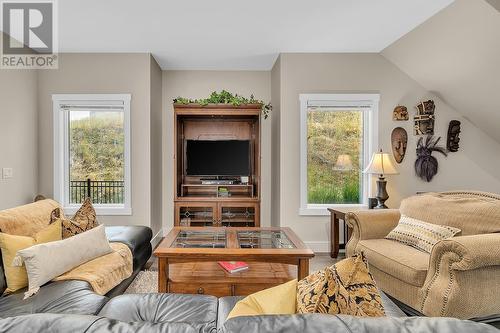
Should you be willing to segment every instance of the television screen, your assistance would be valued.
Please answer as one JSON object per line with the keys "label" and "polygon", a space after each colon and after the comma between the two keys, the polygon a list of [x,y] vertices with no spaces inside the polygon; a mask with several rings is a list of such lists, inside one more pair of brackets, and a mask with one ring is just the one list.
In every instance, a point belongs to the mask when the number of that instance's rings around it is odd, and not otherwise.
{"label": "television screen", "polygon": [[186,153],[187,175],[196,176],[245,176],[250,174],[250,141],[246,140],[229,140],[215,141],[193,140],[187,140]]}

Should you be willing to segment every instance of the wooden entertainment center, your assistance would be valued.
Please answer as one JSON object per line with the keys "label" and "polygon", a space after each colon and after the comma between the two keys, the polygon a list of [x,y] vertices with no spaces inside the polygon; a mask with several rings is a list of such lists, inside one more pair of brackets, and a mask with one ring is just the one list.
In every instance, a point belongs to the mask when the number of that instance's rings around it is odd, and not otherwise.
{"label": "wooden entertainment center", "polygon": [[[260,227],[261,158],[260,137],[261,104],[250,104],[238,106],[223,104],[211,104],[207,105],[174,103],[174,222],[174,226],[255,227]],[[248,174],[230,175],[196,175],[188,173],[188,156],[187,152],[188,142],[196,144],[197,141],[210,142],[248,142]],[[207,158],[207,164],[214,162]],[[212,152],[203,152],[207,155]]]}

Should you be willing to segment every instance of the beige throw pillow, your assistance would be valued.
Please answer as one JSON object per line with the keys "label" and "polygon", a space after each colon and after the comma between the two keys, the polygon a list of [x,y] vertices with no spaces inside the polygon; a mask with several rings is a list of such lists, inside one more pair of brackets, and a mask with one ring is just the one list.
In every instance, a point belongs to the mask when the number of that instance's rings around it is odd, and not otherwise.
{"label": "beige throw pillow", "polygon": [[403,215],[401,215],[398,225],[384,238],[391,239],[413,247],[425,252],[431,253],[433,246],[438,242],[445,239],[450,238],[461,232],[460,229],[448,226],[429,223]]}
{"label": "beige throw pillow", "polygon": [[70,238],[43,244],[35,245],[17,252],[17,256],[14,259],[13,264],[20,266],[24,262],[27,271],[29,288],[25,294],[25,298],[29,297],[37,292],[41,286],[56,277],[86,262],[96,258],[113,252],[106,237],[104,225],[102,225],[87,231],[79,234]]}

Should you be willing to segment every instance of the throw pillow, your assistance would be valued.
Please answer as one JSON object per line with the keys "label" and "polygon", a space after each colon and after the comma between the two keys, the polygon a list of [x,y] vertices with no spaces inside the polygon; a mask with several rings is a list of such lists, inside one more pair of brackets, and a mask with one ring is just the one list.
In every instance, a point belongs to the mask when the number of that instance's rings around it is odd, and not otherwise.
{"label": "throw pillow", "polygon": [[13,260],[16,255],[17,251],[34,246],[32,245],[61,240],[61,221],[56,221],[38,232],[33,237],[13,235],[2,233],[0,233],[0,245],[7,285],[6,293],[14,292],[27,286],[28,284],[28,278],[26,268],[22,266],[18,267],[12,265]]}
{"label": "throw pillow", "polygon": [[[79,209],[75,214],[72,219],[63,219],[62,222],[63,233],[62,237],[65,239],[76,235],[91,229],[99,225],[97,221],[96,214],[95,210],[93,206],[90,198],[86,198]],[[52,212],[52,219],[60,217],[60,211],[57,209]]]}
{"label": "throw pillow", "polygon": [[66,239],[48,243],[35,245],[17,252],[17,256],[14,258],[13,263],[20,266],[24,262],[28,276],[29,288],[25,295],[26,298],[36,293],[42,285],[54,278],[84,263],[93,259],[113,252],[106,237],[104,225],[100,226]]}
{"label": "throw pillow", "polygon": [[229,314],[227,319],[240,316],[267,315],[276,314],[296,314],[296,300],[297,280],[295,279],[286,283],[254,293],[237,302]]}
{"label": "throw pillow", "polygon": [[313,274],[298,282],[297,295],[297,313],[306,313],[343,314],[358,316],[370,317],[385,316],[380,295],[373,279],[368,271],[367,263],[361,253],[353,257],[345,259],[334,265]]}
{"label": "throw pillow", "polygon": [[452,237],[461,232],[460,229],[448,226],[429,223],[403,215],[402,215],[397,225],[385,238],[397,241],[413,247],[425,252],[431,253],[433,246],[440,241]]}
{"label": "throw pillow", "polygon": [[357,306],[355,310],[360,315],[370,317],[386,316],[384,310],[381,297],[372,275],[369,271],[368,263],[366,258],[363,253],[359,253],[354,256],[347,259],[343,260],[332,266],[329,269],[333,271],[334,276],[337,276],[343,288],[345,288]]}

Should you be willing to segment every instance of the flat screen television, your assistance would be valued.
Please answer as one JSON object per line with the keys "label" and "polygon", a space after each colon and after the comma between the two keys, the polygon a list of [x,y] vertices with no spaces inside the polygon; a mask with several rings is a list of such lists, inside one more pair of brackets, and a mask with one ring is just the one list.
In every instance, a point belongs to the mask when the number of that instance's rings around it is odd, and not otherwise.
{"label": "flat screen television", "polygon": [[186,147],[186,174],[192,176],[248,176],[250,173],[250,140],[219,140],[215,141],[195,140],[187,140]]}

